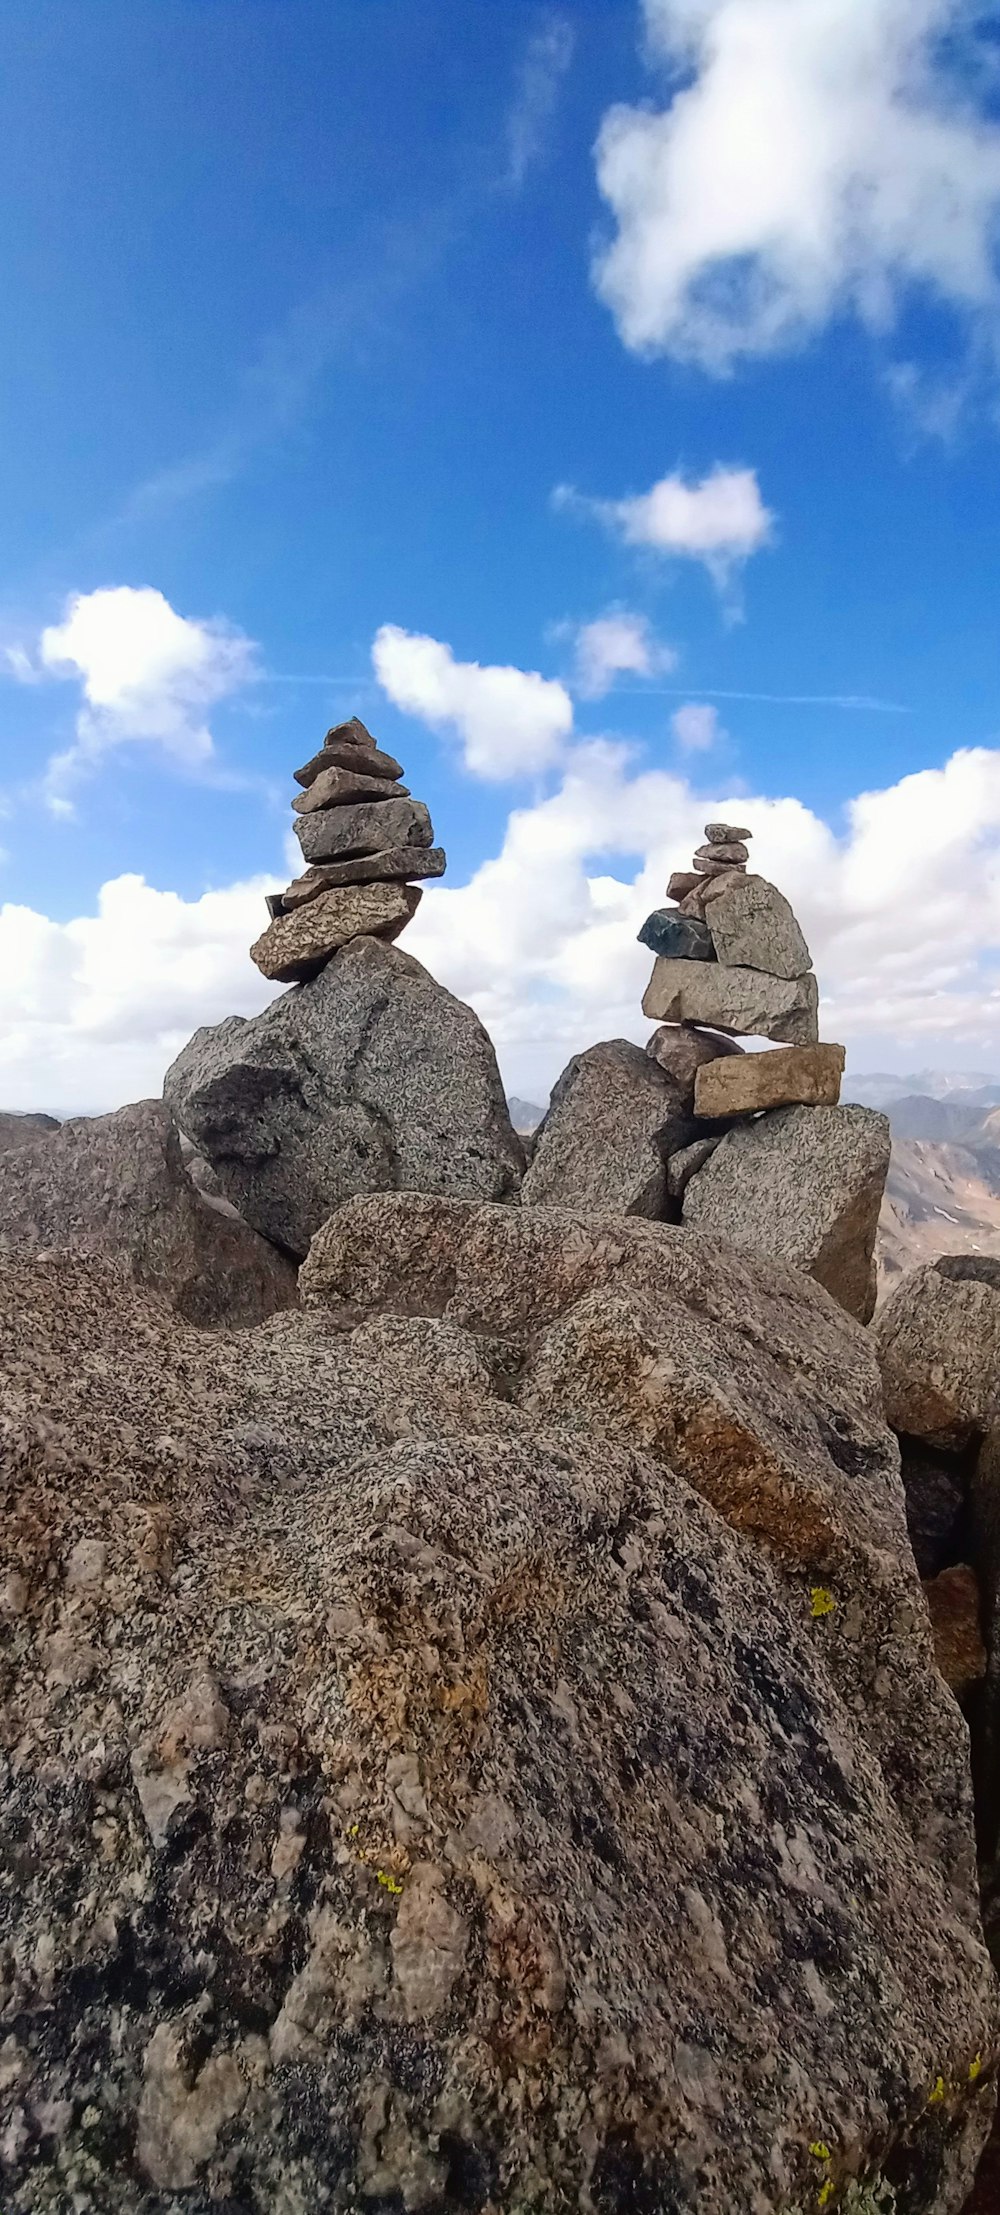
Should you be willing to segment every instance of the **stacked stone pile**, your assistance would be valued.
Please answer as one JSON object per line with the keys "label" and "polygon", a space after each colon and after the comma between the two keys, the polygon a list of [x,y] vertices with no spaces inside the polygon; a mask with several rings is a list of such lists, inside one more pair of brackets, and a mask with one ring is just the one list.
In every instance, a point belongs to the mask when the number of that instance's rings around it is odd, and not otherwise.
{"label": "stacked stone pile", "polygon": [[759,1035],[807,1048],[816,1048],[818,995],[809,951],[791,907],[775,886],[747,871],[749,831],[720,822],[706,825],[706,842],[694,855],[692,872],[672,875],[667,894],[678,905],[654,911],[638,936],[658,957],[643,1004],[644,1013],[659,1020],[702,1025],[738,1035]]}
{"label": "stacked stone pile", "polygon": [[308,868],[281,893],[268,896],[269,927],[251,948],[251,956],[266,977],[280,982],[299,982],[315,977],[335,952],[359,936],[394,941],[413,917],[422,895],[416,880],[442,877],[447,862],[443,850],[434,847],[430,813],[401,782],[402,766],[380,748],[358,717],[330,729],[320,750],[294,776],[303,790],[294,801],[295,828]]}

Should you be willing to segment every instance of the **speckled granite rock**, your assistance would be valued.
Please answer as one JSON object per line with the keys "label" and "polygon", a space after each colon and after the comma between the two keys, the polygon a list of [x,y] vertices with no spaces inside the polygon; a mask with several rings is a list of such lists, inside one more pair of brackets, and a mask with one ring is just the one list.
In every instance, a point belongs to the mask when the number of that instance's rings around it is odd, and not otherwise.
{"label": "speckled granite rock", "polygon": [[602,1209],[660,1219],[667,1211],[666,1160],[692,1136],[689,1090],[642,1050],[624,1039],[601,1043],[574,1057],[554,1086],[548,1110],[536,1133],[531,1162],[522,1189],[522,1204]]}
{"label": "speckled granite rock", "polygon": [[758,970],[776,976],[794,980],[812,968],[809,950],[790,904],[775,886],[760,876],[735,872],[706,912],[707,924],[719,963]]}
{"label": "speckled granite rock", "polygon": [[516,1196],[524,1169],[524,1153],[511,1125],[492,1044],[474,1012],[447,992],[410,956],[373,938],[358,938],[334,956],[315,979],[284,994],[255,1019],[234,1018],[196,1033],[166,1075],[164,1091],[179,1124],[212,1165],[228,1198],[259,1231],[299,1257],[334,1206],[359,1191],[405,1188],[500,1200]]}
{"label": "speckled granite rock", "polygon": [[886,1117],[864,1107],[784,1108],[730,1130],[703,1169],[691,1179],[684,1196],[684,1221],[706,1234],[789,1262],[813,1275],[853,1315],[867,1322],[875,1310],[874,1242],[890,1154],[890,1129]]}
{"label": "speckled granite rock", "polygon": [[883,1376],[888,1418],[895,1428],[943,1447],[960,1448],[976,1434],[1000,1423],[1000,1264],[986,1257],[954,1256],[907,1272],[880,1310],[873,1329]]}
{"label": "speckled granite rock", "polygon": [[22,1254],[51,1248],[122,1258],[141,1282],[163,1293],[188,1320],[205,1325],[249,1326],[297,1300],[296,1277],[290,1263],[230,1208],[223,1209],[198,1188],[184,1165],[178,1133],[163,1102],[149,1099],[100,1118],[72,1120],[40,1136],[38,1144],[16,1152],[0,1152],[0,1245]]}
{"label": "speckled granite rock", "polygon": [[732,968],[690,960],[670,960],[658,957],[642,1003],[644,1015],[656,1021],[686,1023],[799,1044],[815,1043],[818,1038],[818,990],[814,974],[791,980],[774,978],[748,968]]}
{"label": "speckled granite rock", "polygon": [[197,1335],[92,1262],[0,1263],[0,1422],[3,1426],[0,1981],[7,2034],[0,2080],[5,2215],[346,2214],[361,2207],[533,2214],[792,2215],[851,2172],[907,2179],[906,2215],[958,2215],[993,2108],[996,1992],[977,1927],[963,1724],[935,1669],[871,1347],[815,1285],[666,1226],[392,1196],[350,1202],[323,1234],[329,1268],[390,1310],[395,1270],[408,1297],[416,1259],[448,1315],[290,1313],[235,1341]]}
{"label": "speckled granite rock", "polygon": [[693,1108],[696,1073],[703,1064],[721,1057],[742,1055],[744,1049],[737,1040],[721,1033],[702,1030],[689,1025],[663,1024],[647,1039],[645,1051],[684,1087]]}
{"label": "speckled granite rock", "polygon": [[335,951],[357,937],[368,934],[385,941],[395,940],[413,917],[422,895],[417,887],[404,884],[373,883],[365,885],[328,888],[317,897],[273,919],[261,937],[250,947],[251,958],[266,977],[281,982],[304,981],[314,976]]}

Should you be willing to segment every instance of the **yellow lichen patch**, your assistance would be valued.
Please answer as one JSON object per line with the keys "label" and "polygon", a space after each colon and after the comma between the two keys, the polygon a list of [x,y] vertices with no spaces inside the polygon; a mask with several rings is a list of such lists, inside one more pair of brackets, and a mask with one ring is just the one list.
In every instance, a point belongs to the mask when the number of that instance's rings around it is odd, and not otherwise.
{"label": "yellow lichen patch", "polygon": [[834,1612],[837,1603],[832,1593],[826,1587],[816,1586],[811,1589],[810,1597],[811,1607],[811,1616],[814,1621],[828,1616]]}
{"label": "yellow lichen patch", "polygon": [[928,2105],[937,2105],[944,2101],[946,2089],[943,2078],[939,2074],[929,2096]]}
{"label": "yellow lichen patch", "polygon": [[818,2208],[824,2208],[832,2197],[834,2190],[834,2184],[832,2179],[827,2179],[819,2192],[817,2202]]}
{"label": "yellow lichen patch", "polygon": [[810,2144],[809,2151],[814,2158],[822,2162],[829,2162],[831,2158],[830,2148],[823,2141],[817,2141]]}
{"label": "yellow lichen patch", "polygon": [[969,2069],[969,2078],[970,2082],[976,2082],[982,2071],[983,2064],[981,2054],[977,2054],[971,2063]]}
{"label": "yellow lichen patch", "polygon": [[380,1868],[376,1872],[378,1883],[389,1893],[394,1896],[401,1894],[404,1888],[402,1883],[388,1872]]}

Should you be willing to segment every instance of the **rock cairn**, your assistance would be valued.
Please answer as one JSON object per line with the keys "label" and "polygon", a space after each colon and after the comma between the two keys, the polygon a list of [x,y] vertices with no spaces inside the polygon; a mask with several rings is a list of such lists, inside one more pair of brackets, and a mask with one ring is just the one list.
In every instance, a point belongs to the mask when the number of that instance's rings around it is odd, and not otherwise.
{"label": "rock cairn", "polygon": [[[696,852],[691,873],[674,873],[666,891],[678,906],[654,911],[638,936],[658,956],[642,1010],[660,1021],[702,1026],[737,1035],[756,1035],[818,1049],[818,990],[808,948],[790,906],[775,886],[747,871],[749,831],[723,822],[706,825],[706,843]],[[837,1100],[840,1080],[831,1096],[827,1077],[823,1098]],[[786,1097],[797,1100],[803,1095],[793,1090]]]}
{"label": "rock cairn", "polygon": [[417,880],[441,877],[446,867],[445,852],[434,846],[429,810],[400,781],[403,767],[381,748],[358,717],[329,730],[320,751],[293,774],[302,791],[294,801],[295,829],[308,868],[280,893],[267,896],[270,925],[251,948],[253,961],[268,979],[290,983],[313,979],[337,951],[358,937],[395,940],[413,917],[422,895]]}

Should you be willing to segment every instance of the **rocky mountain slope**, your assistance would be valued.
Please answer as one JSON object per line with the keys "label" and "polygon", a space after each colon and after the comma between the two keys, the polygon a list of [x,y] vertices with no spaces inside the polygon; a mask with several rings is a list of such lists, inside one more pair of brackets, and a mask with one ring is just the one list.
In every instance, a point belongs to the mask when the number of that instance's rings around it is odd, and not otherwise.
{"label": "rocky mountain slope", "polygon": [[808,2215],[827,2206],[958,2215],[991,2119],[998,2030],[996,1987],[979,1930],[965,1729],[935,1663],[870,1336],[804,1275],[666,1224],[386,1193],[348,1202],[314,1242],[301,1282],[306,1305],[239,1333],[198,1331],[108,1261],[66,1256],[0,1260],[3,1606],[0,2156],[9,2215],[283,2215],[375,2211]]}

